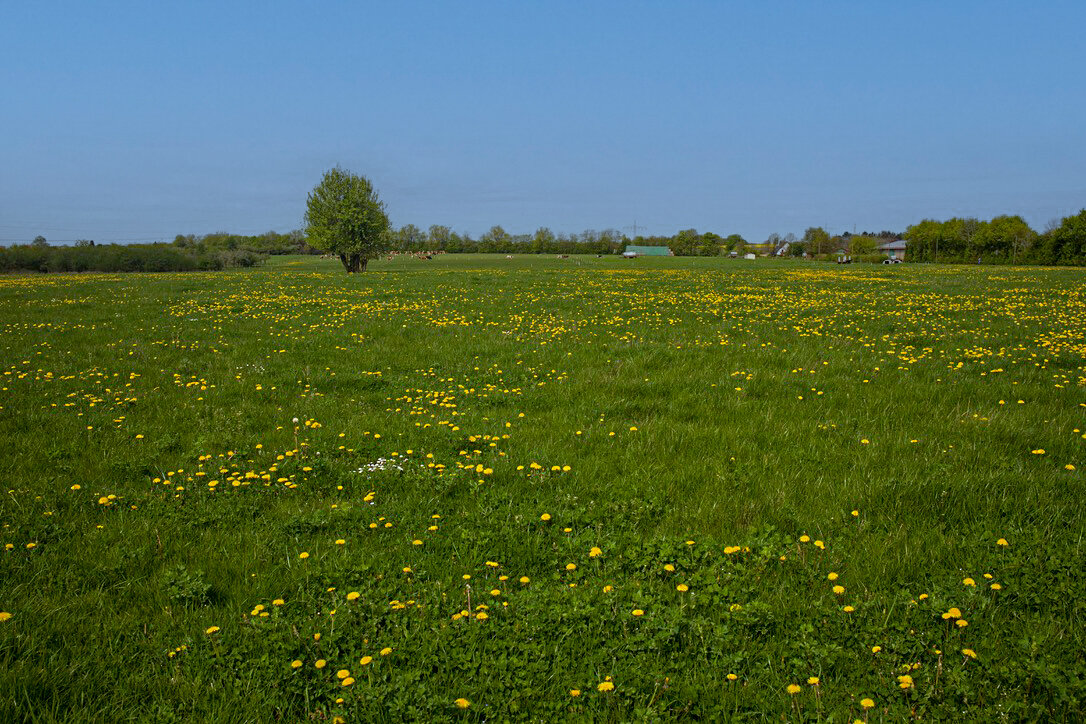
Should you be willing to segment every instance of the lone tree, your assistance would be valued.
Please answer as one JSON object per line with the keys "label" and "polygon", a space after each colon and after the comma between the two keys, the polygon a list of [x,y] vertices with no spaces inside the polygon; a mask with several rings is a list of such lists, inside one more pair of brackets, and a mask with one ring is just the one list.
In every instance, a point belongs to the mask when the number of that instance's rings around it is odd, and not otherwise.
{"label": "lone tree", "polygon": [[321,181],[308,196],[305,218],[308,241],[311,246],[322,251],[337,254],[348,273],[364,271],[369,259],[377,257],[391,247],[388,233],[389,221],[383,205],[369,180],[337,167],[326,172]]}

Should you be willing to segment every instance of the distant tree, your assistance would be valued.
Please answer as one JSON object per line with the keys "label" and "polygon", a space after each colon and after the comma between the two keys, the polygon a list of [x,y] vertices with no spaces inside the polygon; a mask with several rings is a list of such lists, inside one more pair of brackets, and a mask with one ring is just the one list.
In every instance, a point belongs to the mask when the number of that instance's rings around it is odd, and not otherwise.
{"label": "distant tree", "polygon": [[804,233],[802,241],[806,249],[811,253],[817,255],[831,252],[830,245],[831,238],[828,232],[821,227],[809,227]]}
{"label": "distant tree", "polygon": [[1086,264],[1086,208],[1078,214],[1063,218],[1059,225],[1049,230],[1041,237],[1037,251],[1034,255],[1035,261],[1044,264]]}
{"label": "distant tree", "polygon": [[866,235],[854,235],[850,238],[849,245],[849,253],[853,256],[860,256],[871,255],[877,251],[879,244],[879,239]]}
{"label": "distant tree", "polygon": [[724,246],[729,252],[745,246],[746,240],[739,234],[734,233],[724,238]]}
{"label": "distant tree", "polygon": [[427,245],[428,249],[438,251],[443,251],[447,249],[451,236],[451,231],[448,226],[438,225],[430,225],[427,236]]}
{"label": "distant tree", "polygon": [[531,253],[539,254],[540,253],[550,253],[556,242],[555,234],[547,227],[540,227],[533,235],[529,246]]}
{"label": "distant tree", "polygon": [[388,233],[389,221],[378,195],[371,182],[366,178],[337,167],[326,172],[321,181],[308,196],[305,218],[308,241],[315,248],[338,255],[348,274],[364,271],[369,260],[389,250],[390,240]]}
{"label": "distant tree", "polygon": [[49,245],[45,237],[41,235],[37,235],[30,244],[34,247],[41,248],[49,247]]}

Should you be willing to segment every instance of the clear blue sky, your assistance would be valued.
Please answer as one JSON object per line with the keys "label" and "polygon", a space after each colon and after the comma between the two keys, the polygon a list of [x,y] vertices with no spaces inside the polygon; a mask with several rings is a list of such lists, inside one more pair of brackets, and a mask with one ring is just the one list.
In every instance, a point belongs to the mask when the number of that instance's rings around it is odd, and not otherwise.
{"label": "clear blue sky", "polygon": [[496,223],[517,234],[545,225],[559,232],[638,226],[661,235],[692,227],[759,240],[821,224],[831,231],[902,229],[924,217],[1021,213],[1035,228],[1086,205],[1086,2],[827,2],[338,2],[141,2],[6,2],[0,14],[0,237],[6,243],[42,234],[51,240],[169,240],[178,233],[287,231],[301,226],[306,195],[326,168],[339,164],[374,180],[394,225],[441,223],[476,236]]}

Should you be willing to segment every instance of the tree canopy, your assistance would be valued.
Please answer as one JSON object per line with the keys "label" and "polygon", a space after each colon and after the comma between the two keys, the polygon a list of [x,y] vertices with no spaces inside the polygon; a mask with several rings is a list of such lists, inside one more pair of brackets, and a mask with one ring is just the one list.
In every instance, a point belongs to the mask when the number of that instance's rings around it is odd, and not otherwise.
{"label": "tree canopy", "polygon": [[310,245],[320,250],[338,255],[347,272],[354,273],[365,270],[368,261],[391,249],[391,240],[388,235],[389,221],[372,183],[366,178],[337,167],[326,172],[321,181],[308,196],[305,218],[307,239]]}

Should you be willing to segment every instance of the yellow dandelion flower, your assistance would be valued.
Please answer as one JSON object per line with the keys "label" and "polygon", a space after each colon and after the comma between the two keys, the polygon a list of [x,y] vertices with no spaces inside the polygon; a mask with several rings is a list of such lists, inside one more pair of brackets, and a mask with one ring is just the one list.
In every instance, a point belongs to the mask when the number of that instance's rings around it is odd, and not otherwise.
{"label": "yellow dandelion flower", "polygon": [[614,684],[610,681],[602,681],[597,687],[598,691],[602,692],[606,692],[614,690]]}
{"label": "yellow dandelion flower", "polygon": [[689,589],[687,585],[685,584],[679,584],[676,586],[676,590],[680,592],[687,592]]}
{"label": "yellow dandelion flower", "polygon": [[598,547],[591,547],[589,554],[590,557],[598,557],[602,555],[602,550]]}
{"label": "yellow dandelion flower", "polygon": [[304,663],[300,660],[297,659],[291,662],[291,666],[293,669],[297,669],[301,667]]}
{"label": "yellow dandelion flower", "polygon": [[794,684],[789,684],[786,688],[787,693],[791,695],[795,695],[801,691],[801,687],[799,685],[792,683]]}
{"label": "yellow dandelion flower", "polygon": [[639,617],[643,616],[644,612],[642,609],[634,609],[631,614],[635,617]]}
{"label": "yellow dandelion flower", "polygon": [[470,707],[470,701],[465,698],[457,698],[454,703],[460,709],[466,709]]}
{"label": "yellow dandelion flower", "polygon": [[220,627],[218,626],[210,626],[205,630],[205,634],[210,635],[220,631]]}
{"label": "yellow dandelion flower", "polygon": [[863,698],[860,703],[861,706],[864,710],[874,708],[875,702],[870,698]]}
{"label": "yellow dandelion flower", "polygon": [[327,664],[326,660],[322,659],[320,659],[315,662],[315,668],[319,669],[323,669],[326,665]]}

